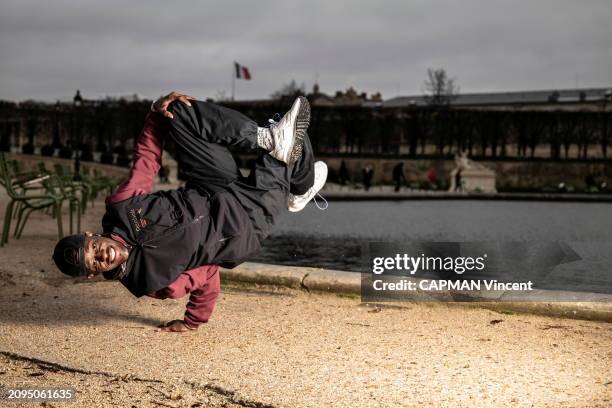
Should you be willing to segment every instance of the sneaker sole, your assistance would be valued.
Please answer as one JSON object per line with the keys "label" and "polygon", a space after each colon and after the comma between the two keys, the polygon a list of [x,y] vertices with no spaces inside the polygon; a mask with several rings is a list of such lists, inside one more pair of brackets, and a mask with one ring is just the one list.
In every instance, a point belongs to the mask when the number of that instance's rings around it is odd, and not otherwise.
{"label": "sneaker sole", "polygon": [[300,158],[302,153],[305,135],[310,123],[311,109],[308,101],[305,97],[301,96],[299,98],[300,102],[300,106],[295,123],[293,146],[291,147],[289,156],[287,162],[289,164],[293,164]]}

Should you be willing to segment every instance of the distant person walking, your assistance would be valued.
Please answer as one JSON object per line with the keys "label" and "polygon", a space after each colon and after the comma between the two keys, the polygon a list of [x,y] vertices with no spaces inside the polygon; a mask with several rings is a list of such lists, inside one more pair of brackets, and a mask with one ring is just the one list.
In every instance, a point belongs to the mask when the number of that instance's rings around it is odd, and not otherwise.
{"label": "distant person walking", "polygon": [[394,192],[399,192],[402,185],[405,181],[405,177],[403,168],[404,164],[403,162],[399,162],[393,169],[392,176],[395,186]]}
{"label": "distant person walking", "polygon": [[341,163],[339,171],[339,182],[341,185],[345,185],[351,181],[351,177],[348,169],[344,160],[342,160]]}
{"label": "distant person walking", "polygon": [[461,169],[458,169],[455,175],[455,191],[462,191],[462,184]]}
{"label": "distant person walking", "polygon": [[437,175],[435,168],[434,169],[433,167],[428,170],[427,175],[426,174],[427,179],[432,186],[432,188],[436,189],[438,184]]}
{"label": "distant person walking", "polygon": [[370,187],[371,187],[374,171],[373,167],[369,164],[368,164],[363,168],[362,172],[363,176],[363,182],[365,191],[369,191]]}
{"label": "distant person walking", "polygon": [[585,177],[584,181],[586,186],[586,191],[589,192],[597,192],[598,188],[594,175],[589,173]]}

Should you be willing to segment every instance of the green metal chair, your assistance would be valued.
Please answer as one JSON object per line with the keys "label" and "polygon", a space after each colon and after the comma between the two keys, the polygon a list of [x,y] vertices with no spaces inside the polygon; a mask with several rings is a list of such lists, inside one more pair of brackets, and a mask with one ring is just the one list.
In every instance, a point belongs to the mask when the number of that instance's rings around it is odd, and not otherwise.
{"label": "green metal chair", "polygon": [[43,181],[43,184],[48,194],[57,197],[60,201],[60,208],[62,207],[64,202],[68,200],[69,208],[69,228],[70,234],[74,233],[73,225],[74,223],[74,215],[76,212],[77,232],[80,231],[81,225],[81,206],[83,203],[82,197],[77,196],[77,192],[72,186],[68,185],[59,177],[55,174],[50,174],[48,178]]}
{"label": "green metal chair", "polygon": [[81,179],[84,184],[88,187],[88,193],[89,201],[93,208],[99,192],[107,188],[105,181],[97,177],[91,175],[91,170],[89,166],[83,165],[81,169]]}
{"label": "green metal chair", "polygon": [[119,182],[119,180],[115,177],[111,177],[103,175],[100,171],[100,170],[94,168],[93,170],[94,174],[94,178],[100,183],[106,187],[103,188],[107,189],[107,194],[111,194],[113,189],[114,189]]}
{"label": "green metal chair", "polygon": [[88,181],[84,179],[80,181],[74,180],[74,176],[70,169],[62,164],[56,163],[54,166],[55,173],[63,183],[62,191],[69,192],[80,200],[79,207],[81,209],[81,213],[84,214],[87,206],[87,202],[92,198],[92,187]]}
{"label": "green metal chair", "polygon": [[[24,195],[28,193],[40,193],[44,194],[46,190],[42,183],[43,180],[49,177],[49,173],[46,171],[41,171],[39,166],[39,171],[32,171],[24,172],[22,163],[17,160],[7,160],[8,169],[10,173],[14,188],[19,195]],[[13,219],[17,218],[21,204],[21,202],[17,202],[13,210]]]}
{"label": "green metal chair", "polygon": [[[58,197],[61,202],[60,207],[63,207],[64,200],[69,202],[69,222],[70,234],[74,233],[74,215],[76,210],[76,215],[77,231],[80,231],[81,219],[81,215],[85,211],[80,209],[85,205],[87,198],[87,190],[84,190],[80,184],[72,180],[72,175],[68,172],[61,171],[61,174],[65,176],[64,178],[60,177],[56,174],[47,170],[45,163],[41,161],[37,165],[36,179],[30,181],[39,181],[38,188],[43,188],[46,193]],[[21,231],[15,230],[15,236],[19,238],[23,229],[21,227]],[[14,209],[16,216],[22,212]],[[50,206],[46,211],[50,213],[53,209]]]}
{"label": "green metal chair", "polygon": [[62,202],[60,197],[50,194],[28,194],[26,190],[19,191],[15,186],[15,180],[10,169],[4,153],[0,151],[0,183],[5,189],[9,198],[6,208],[5,213],[2,237],[0,241],[1,246],[8,242],[8,238],[14,207],[16,203],[20,204],[15,231],[15,236],[19,238],[30,214],[34,211],[43,211],[50,207],[53,207],[53,214],[57,220],[59,238],[63,238],[63,231],[61,207]]}
{"label": "green metal chair", "polygon": [[[87,188],[87,194],[92,207],[93,207],[100,191],[109,195],[111,194],[120,181],[118,178],[104,175],[96,168],[91,169],[89,166],[82,166],[81,171],[81,184]],[[65,175],[67,172],[65,168],[56,167],[56,172],[63,172]],[[83,212],[85,209],[83,206]]]}

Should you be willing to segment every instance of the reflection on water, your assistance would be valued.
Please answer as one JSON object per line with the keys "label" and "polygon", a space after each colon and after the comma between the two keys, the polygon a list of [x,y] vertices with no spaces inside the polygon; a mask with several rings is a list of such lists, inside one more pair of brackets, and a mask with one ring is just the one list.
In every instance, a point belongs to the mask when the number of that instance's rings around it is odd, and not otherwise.
{"label": "reflection on water", "polygon": [[604,203],[587,203],[496,201],[467,201],[463,201],[331,202],[327,211],[320,211],[312,204],[298,214],[288,214],[281,218],[272,235],[265,241],[262,253],[252,261],[278,264],[319,267],[342,270],[361,271],[368,269],[361,258],[361,244],[370,241],[384,241],[393,242],[414,241],[459,242],[474,241],[560,241],[572,244],[575,250],[579,250],[584,262],[562,265],[562,268],[584,269],[584,273],[598,273],[598,268],[606,268],[605,273],[610,273],[609,267],[603,265],[612,265],[612,205]]}

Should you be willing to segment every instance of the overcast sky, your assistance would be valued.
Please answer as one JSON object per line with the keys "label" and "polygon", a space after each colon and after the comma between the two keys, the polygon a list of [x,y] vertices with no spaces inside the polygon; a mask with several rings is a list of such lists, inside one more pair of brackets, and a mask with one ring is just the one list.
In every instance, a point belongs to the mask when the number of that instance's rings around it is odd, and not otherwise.
{"label": "overcast sky", "polygon": [[236,60],[251,69],[253,80],[236,82],[236,99],[265,98],[292,78],[310,89],[317,77],[322,91],[329,93],[352,86],[368,93],[380,91],[385,99],[401,94],[420,94],[428,67],[443,67],[457,81],[462,93],[477,92],[612,86],[612,2],[608,0],[454,0],[340,1],[336,0],[280,1],[119,1],[1,0],[0,5],[0,99],[21,100],[30,98],[48,100],[71,98],[78,87],[86,98],[134,94],[152,98],[171,90],[180,90],[200,98],[219,96],[219,92],[231,93],[232,62]]}

